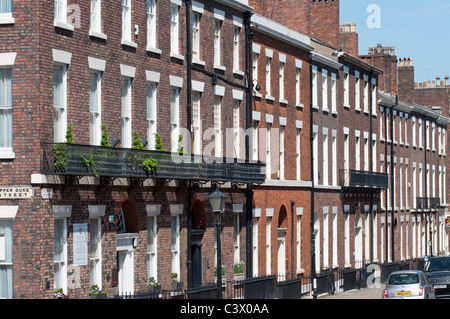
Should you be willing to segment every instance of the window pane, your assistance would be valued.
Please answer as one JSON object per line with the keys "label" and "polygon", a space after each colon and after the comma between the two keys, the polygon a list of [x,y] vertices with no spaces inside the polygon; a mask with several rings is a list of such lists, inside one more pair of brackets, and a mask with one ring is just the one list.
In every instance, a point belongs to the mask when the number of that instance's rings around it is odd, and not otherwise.
{"label": "window pane", "polygon": [[12,13],[12,0],[0,0],[0,13]]}

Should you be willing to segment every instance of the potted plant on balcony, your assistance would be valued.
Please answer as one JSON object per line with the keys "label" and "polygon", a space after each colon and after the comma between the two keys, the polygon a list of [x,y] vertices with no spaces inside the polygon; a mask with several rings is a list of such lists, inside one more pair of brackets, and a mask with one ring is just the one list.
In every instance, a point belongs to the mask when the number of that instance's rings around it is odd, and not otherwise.
{"label": "potted plant on balcony", "polygon": [[244,267],[244,263],[245,262],[241,261],[235,264],[234,265],[234,279],[237,280],[241,280],[245,279]]}
{"label": "potted plant on balcony", "polygon": [[97,284],[94,284],[90,286],[90,291],[89,296],[90,294],[90,299],[106,299],[107,293],[101,290]]}
{"label": "potted plant on balcony", "polygon": [[[152,157],[147,157],[142,163],[142,167],[147,176],[156,173],[157,168],[159,165],[157,161],[157,160]],[[134,133],[133,131],[133,149],[136,150],[144,151],[145,149],[138,134],[139,133],[135,131]],[[138,172],[137,168],[141,162],[143,154],[135,153],[137,154],[131,153],[131,159],[134,171]]]}
{"label": "potted plant on balcony", "polygon": [[[226,283],[226,276],[225,278],[226,271],[226,267],[222,265],[221,269],[222,279],[222,283]],[[214,272],[215,282],[217,282],[217,266],[214,267]]]}
{"label": "potted plant on balcony", "polygon": [[54,290],[54,298],[57,299],[69,299],[69,295],[66,295],[63,290],[63,288],[58,288]]}
{"label": "potted plant on balcony", "polygon": [[161,285],[156,281],[154,277],[149,277],[147,282],[148,290],[150,294],[159,294],[161,291]]}
{"label": "potted plant on balcony", "polygon": [[179,280],[178,275],[177,273],[171,273],[172,281],[172,290],[182,290],[183,288],[183,283]]}

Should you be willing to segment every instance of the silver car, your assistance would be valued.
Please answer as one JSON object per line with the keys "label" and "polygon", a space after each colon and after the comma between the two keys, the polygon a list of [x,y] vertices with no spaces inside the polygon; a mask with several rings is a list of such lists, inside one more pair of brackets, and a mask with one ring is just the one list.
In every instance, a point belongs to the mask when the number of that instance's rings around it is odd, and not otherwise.
{"label": "silver car", "polygon": [[436,299],[435,290],[427,276],[425,276],[424,272],[412,270],[410,271],[402,271],[394,272],[390,275],[386,286],[383,292],[383,299]]}

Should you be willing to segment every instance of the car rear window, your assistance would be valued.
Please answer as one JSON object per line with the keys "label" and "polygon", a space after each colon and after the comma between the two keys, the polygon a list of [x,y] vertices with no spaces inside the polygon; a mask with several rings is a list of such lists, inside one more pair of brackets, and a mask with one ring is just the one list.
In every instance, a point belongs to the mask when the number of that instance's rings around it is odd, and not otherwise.
{"label": "car rear window", "polygon": [[426,265],[426,271],[434,272],[435,271],[450,271],[450,259],[437,259],[433,260],[430,260]]}
{"label": "car rear window", "polygon": [[388,284],[391,285],[399,285],[418,284],[419,282],[419,275],[417,274],[408,274],[404,273],[406,274],[394,274],[390,276]]}

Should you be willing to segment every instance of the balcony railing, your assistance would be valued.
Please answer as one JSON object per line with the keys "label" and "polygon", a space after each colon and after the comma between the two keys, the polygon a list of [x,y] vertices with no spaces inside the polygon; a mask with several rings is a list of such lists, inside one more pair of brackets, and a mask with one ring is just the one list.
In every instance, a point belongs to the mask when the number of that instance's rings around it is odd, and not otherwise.
{"label": "balcony railing", "polygon": [[438,209],[440,206],[440,198],[438,197],[429,198],[427,197],[417,197],[416,200],[416,208],[419,209],[423,210],[430,209]]}
{"label": "balcony railing", "polygon": [[382,173],[376,173],[363,171],[349,170],[340,170],[340,187],[357,188],[364,188],[383,189],[387,189],[389,182],[388,178],[388,174]]}
{"label": "balcony railing", "polygon": [[265,164],[260,162],[252,163],[241,160],[226,158],[218,158],[203,156],[156,151],[141,150],[61,143],[57,144],[43,144],[43,174],[62,175],[107,177],[114,178],[122,177],[137,178],[151,178],[160,179],[221,182],[229,182],[241,184],[262,184],[265,180]]}

